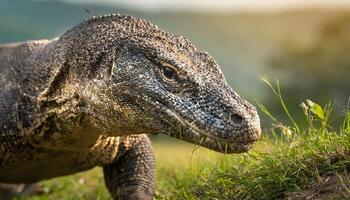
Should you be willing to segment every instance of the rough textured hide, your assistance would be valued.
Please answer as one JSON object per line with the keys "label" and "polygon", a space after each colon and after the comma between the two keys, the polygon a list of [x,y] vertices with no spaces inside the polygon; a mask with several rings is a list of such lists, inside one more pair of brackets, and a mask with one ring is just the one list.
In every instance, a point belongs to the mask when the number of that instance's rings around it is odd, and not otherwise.
{"label": "rough textured hide", "polygon": [[[117,191],[134,191],[136,199],[149,199],[153,194],[154,157],[146,134],[162,133],[224,153],[238,153],[248,151],[260,135],[260,124],[256,109],[237,94],[228,86],[218,65],[208,53],[198,50],[184,37],[165,32],[147,21],[129,16],[109,15],[88,20],[73,28],[55,40],[28,41],[20,43],[0,45],[0,182],[13,184],[28,183],[87,170],[96,166],[104,166],[107,186],[116,199],[126,197],[124,193]],[[128,181],[133,183],[134,187],[123,188]]]}

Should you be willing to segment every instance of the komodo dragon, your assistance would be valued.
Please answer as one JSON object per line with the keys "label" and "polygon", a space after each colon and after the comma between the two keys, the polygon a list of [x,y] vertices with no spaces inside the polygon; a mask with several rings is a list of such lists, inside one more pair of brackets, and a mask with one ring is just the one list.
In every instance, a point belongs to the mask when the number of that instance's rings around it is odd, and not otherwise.
{"label": "komodo dragon", "polygon": [[114,199],[150,199],[154,198],[155,157],[147,134],[161,133],[223,153],[238,153],[248,151],[260,136],[260,123],[256,109],[236,93],[227,83],[218,65],[208,53],[198,50],[185,38],[164,31],[147,21],[134,17],[115,14],[89,19],[69,30],[60,37],[52,40],[29,41],[0,45],[0,165],[1,199],[5,199],[39,181],[59,176],[67,175],[91,169],[96,166],[102,166],[106,185]]}

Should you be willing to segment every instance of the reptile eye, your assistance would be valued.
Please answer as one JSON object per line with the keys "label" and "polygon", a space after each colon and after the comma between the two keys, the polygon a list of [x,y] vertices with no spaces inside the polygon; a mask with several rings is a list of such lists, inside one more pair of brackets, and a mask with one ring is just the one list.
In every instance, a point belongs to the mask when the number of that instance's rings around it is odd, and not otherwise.
{"label": "reptile eye", "polygon": [[163,67],[162,72],[164,77],[169,80],[174,80],[176,79],[178,75],[177,76],[177,71],[171,66],[167,64],[163,64]]}

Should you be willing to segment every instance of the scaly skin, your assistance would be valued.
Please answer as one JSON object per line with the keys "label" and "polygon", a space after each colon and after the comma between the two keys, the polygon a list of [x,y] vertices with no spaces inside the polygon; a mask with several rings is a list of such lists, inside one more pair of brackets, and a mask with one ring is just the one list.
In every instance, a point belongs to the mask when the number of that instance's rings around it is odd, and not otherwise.
{"label": "scaly skin", "polygon": [[0,182],[8,184],[30,184],[46,179],[87,170],[97,166],[103,166],[107,188],[115,199],[151,199],[154,195],[155,162],[153,152],[148,137],[144,134],[163,133],[222,153],[238,153],[248,151],[260,136],[260,122],[255,108],[243,99],[228,86],[217,64],[209,54],[198,50],[184,37],[171,34],[146,21],[129,16],[111,15],[91,19],[73,28],[55,40],[30,41],[0,46]]}

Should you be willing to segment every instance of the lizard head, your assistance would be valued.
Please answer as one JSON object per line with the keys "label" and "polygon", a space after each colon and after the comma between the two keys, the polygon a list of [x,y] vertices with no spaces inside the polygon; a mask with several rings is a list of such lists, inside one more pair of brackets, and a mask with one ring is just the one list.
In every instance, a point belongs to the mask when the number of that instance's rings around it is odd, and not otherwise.
{"label": "lizard head", "polygon": [[109,67],[107,79],[110,97],[118,104],[117,108],[109,108],[110,112],[120,113],[123,118],[125,130],[134,130],[135,128],[147,133],[163,133],[219,152],[230,153],[236,153],[248,151],[260,136],[260,123],[256,108],[241,97],[228,85],[218,65],[212,57],[207,53],[199,50],[185,38],[163,31],[156,26],[144,20],[128,16],[113,15],[89,22],[109,30],[107,34],[101,34],[102,40],[114,49],[109,56],[103,55],[108,59]]}

